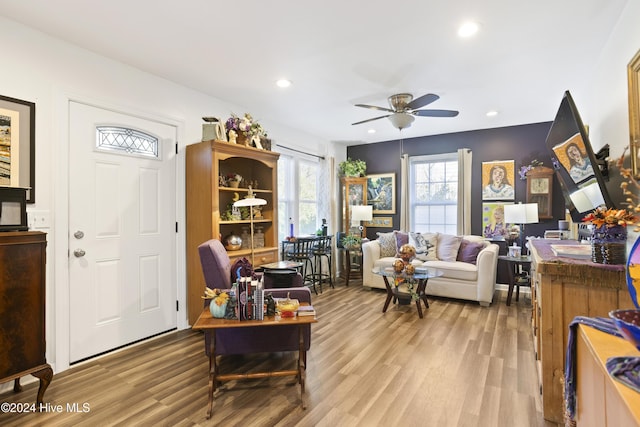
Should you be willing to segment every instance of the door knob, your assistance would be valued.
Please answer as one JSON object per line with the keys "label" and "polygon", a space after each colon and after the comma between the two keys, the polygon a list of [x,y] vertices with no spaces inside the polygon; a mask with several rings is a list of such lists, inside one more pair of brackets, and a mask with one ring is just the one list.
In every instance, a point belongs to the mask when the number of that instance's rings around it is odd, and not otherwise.
{"label": "door knob", "polygon": [[86,252],[84,250],[80,249],[77,249],[73,251],[75,257],[80,258],[84,256]]}
{"label": "door knob", "polygon": [[74,233],[74,237],[77,239],[82,239],[84,237],[84,233],[81,231],[79,230]]}

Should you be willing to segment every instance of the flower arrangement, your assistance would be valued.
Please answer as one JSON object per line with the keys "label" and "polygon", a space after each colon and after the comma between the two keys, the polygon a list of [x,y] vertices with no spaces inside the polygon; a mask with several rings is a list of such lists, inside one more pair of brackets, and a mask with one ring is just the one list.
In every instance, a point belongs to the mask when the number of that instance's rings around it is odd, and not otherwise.
{"label": "flower arrangement", "polygon": [[637,217],[632,214],[625,209],[608,209],[599,207],[583,218],[583,222],[593,224],[599,228],[603,226],[609,227],[620,226],[626,227],[628,225],[632,225],[637,221]]}
{"label": "flower arrangement", "polygon": [[238,182],[242,181],[243,177],[237,173],[228,173],[227,175],[226,173],[225,179],[228,181],[238,181]]}
{"label": "flower arrangement", "polygon": [[519,171],[519,175],[521,180],[526,180],[527,178],[527,173],[537,166],[542,166],[543,162],[536,159],[533,159],[530,164],[525,166],[522,166]]}
{"label": "flower arrangement", "polygon": [[221,306],[227,303],[229,299],[229,294],[225,291],[223,291],[217,288],[213,289],[205,287],[205,294],[204,299],[212,299],[212,302],[216,304],[217,306]]}
{"label": "flower arrangement", "polygon": [[242,134],[251,140],[254,137],[266,137],[267,133],[260,123],[254,120],[252,116],[248,113],[245,113],[244,116],[240,117],[232,113],[225,123],[225,128],[227,132],[234,131],[238,134]]}

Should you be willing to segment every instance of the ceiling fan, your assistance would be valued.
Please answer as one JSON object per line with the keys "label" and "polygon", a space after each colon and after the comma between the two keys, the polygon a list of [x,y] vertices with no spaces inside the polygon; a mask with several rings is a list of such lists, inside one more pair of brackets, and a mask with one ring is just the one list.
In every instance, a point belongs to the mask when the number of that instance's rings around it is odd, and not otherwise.
{"label": "ceiling fan", "polygon": [[388,101],[391,108],[381,107],[363,104],[356,104],[357,107],[365,108],[389,112],[389,114],[353,123],[352,125],[356,125],[388,117],[394,127],[400,130],[410,127],[416,116],[427,117],[456,117],[460,112],[453,110],[428,109],[420,110],[418,109],[432,103],[440,98],[434,94],[427,94],[414,99],[412,94],[406,93],[400,93],[388,97]]}

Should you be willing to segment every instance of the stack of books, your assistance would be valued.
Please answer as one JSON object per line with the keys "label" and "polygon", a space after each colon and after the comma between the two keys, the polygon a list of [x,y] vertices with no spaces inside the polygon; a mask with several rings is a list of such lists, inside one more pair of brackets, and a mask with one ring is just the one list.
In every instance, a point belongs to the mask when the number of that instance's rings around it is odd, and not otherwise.
{"label": "stack of books", "polygon": [[316,313],[314,307],[310,305],[306,306],[300,306],[297,311],[298,316],[316,316]]}

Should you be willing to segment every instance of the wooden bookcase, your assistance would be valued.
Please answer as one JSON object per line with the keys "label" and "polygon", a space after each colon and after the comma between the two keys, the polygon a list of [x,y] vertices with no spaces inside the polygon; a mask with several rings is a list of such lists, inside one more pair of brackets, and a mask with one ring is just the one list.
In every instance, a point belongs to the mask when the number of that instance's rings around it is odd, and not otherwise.
{"label": "wooden bookcase", "polygon": [[[277,170],[278,153],[221,141],[205,141],[186,146],[186,205],[187,307],[189,323],[193,324],[202,311],[203,303],[201,298],[205,285],[197,247],[202,243],[212,238],[221,239],[230,234],[241,235],[243,228],[250,229],[250,219],[235,221],[222,220],[221,217],[236,196],[243,197],[248,194],[248,185],[237,188],[223,187],[219,182],[219,177],[231,173],[240,174],[246,181],[258,183],[257,188],[253,188],[255,196],[267,200],[267,205],[262,207],[262,219],[254,219],[254,230],[260,229],[264,234],[265,245],[261,248],[254,248],[255,267],[278,260]],[[242,249],[228,252],[232,262],[241,257],[251,258],[251,249]]]}

